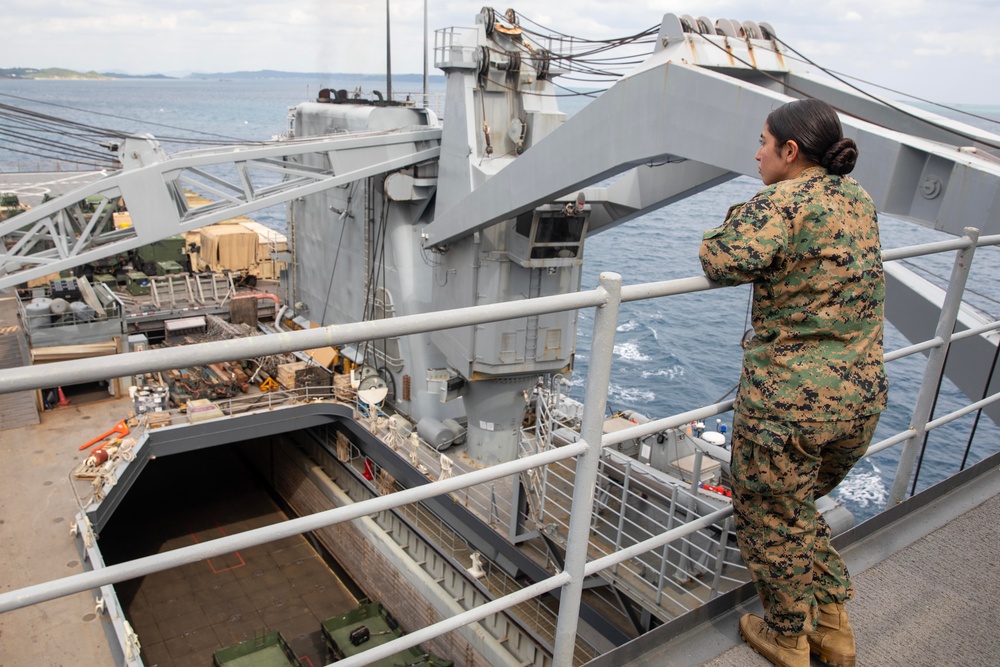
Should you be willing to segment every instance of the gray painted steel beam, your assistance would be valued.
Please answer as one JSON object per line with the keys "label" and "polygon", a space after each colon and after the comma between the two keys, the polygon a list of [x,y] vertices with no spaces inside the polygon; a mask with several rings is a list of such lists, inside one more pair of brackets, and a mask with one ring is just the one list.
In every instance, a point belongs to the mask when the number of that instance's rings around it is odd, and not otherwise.
{"label": "gray painted steel beam", "polygon": [[[261,147],[240,147],[185,153],[167,159],[153,139],[137,137],[126,143],[123,170],[40,205],[0,223],[0,236],[17,242],[9,250],[0,245],[0,289],[138,247],[168,237],[362,179],[438,158],[440,128],[422,128],[398,131],[347,135],[277,143]],[[119,230],[110,228],[110,215],[101,226],[86,223],[70,214],[79,202],[96,194],[112,199],[123,198],[131,214],[134,226]],[[226,184],[212,191],[220,200],[198,208],[189,208],[181,193],[181,182]],[[273,185],[252,186],[249,169],[285,174],[286,180]],[[282,160],[317,154],[330,165],[329,169],[313,169]],[[222,166],[237,168],[240,182],[233,184],[202,170]],[[352,154],[349,159],[337,153]]]}
{"label": "gray painted steel beam", "polygon": [[[656,52],[639,71],[624,78],[534,146],[444,212],[440,211],[425,232],[425,246],[444,245],[641,164],[686,159],[728,172],[757,176],[755,157],[760,131],[768,112],[793,98],[731,76],[678,62],[672,49]],[[842,117],[845,133],[857,141],[862,156],[854,175],[872,195],[880,211],[958,235],[965,226],[977,227],[985,233],[1000,232],[1000,164],[975,154],[956,151],[954,147],[901,133],[849,117]],[[1000,146],[1000,137],[977,131],[978,135]],[[683,162],[675,167],[682,174],[695,166]]]}
{"label": "gray painted steel beam", "polygon": [[823,99],[842,112],[879,126],[932,141],[948,144],[957,148],[971,146],[995,155],[1000,155],[1000,149],[997,145],[997,136],[984,130],[942,117],[925,110],[892,100],[887,105],[874,96],[867,96],[845,86],[840,86],[827,79],[820,79],[807,73],[789,73],[785,80],[788,94],[798,97],[805,95]]}

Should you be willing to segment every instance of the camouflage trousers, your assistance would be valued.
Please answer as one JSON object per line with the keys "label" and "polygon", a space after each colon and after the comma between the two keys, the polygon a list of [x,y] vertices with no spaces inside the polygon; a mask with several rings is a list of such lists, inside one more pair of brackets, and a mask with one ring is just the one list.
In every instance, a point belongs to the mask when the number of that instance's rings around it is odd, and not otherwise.
{"label": "camouflage trousers", "polygon": [[782,422],[752,418],[737,413],[733,424],[731,465],[735,524],[739,546],[763,605],[766,624],[781,634],[796,635],[814,631],[818,617],[817,605],[851,600],[855,592],[846,565],[830,543],[830,528],[816,509],[815,501],[835,488],[867,450],[879,418],[878,414],[851,420],[820,422]]}

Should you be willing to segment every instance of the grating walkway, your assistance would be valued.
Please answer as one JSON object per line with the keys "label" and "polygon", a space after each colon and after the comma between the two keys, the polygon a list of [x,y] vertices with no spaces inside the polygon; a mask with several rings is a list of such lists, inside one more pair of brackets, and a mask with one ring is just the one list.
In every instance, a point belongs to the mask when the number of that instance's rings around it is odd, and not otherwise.
{"label": "grating walkway", "polygon": [[[858,667],[909,667],[961,665],[996,665],[1000,659],[1000,637],[995,620],[1000,609],[1000,567],[995,556],[1000,550],[1000,467],[1000,454],[968,471],[981,473],[922,508],[910,508],[914,498],[892,511],[899,520],[876,531],[890,516],[876,517],[845,536],[853,543],[839,547],[853,573],[857,596],[847,607],[858,639]],[[664,626],[594,661],[590,666],[671,667],[766,667],[770,664],[740,641],[736,627],[738,617],[748,611],[760,614],[760,605],[750,587],[743,588],[742,597],[751,599],[733,608],[738,591],[717,600],[716,613],[708,611],[698,625],[686,631]],[[956,484],[953,479],[938,486]],[[824,665],[814,658],[812,666]]]}

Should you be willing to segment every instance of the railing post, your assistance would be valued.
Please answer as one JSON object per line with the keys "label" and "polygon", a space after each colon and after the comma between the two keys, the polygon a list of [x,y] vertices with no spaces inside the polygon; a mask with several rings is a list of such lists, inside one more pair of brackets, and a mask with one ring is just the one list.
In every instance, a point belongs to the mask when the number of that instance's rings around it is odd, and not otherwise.
{"label": "railing post", "polygon": [[[614,547],[614,552],[620,551],[621,545],[621,539],[624,532],[626,516],[628,507],[628,495],[630,491],[631,474],[632,468],[630,458],[626,463],[622,489],[619,518]],[[617,575],[618,571],[618,563],[612,569],[612,574]]]}
{"label": "railing post", "polygon": [[571,579],[562,587],[554,648],[553,667],[571,667],[573,663],[583,582],[589,542],[590,522],[593,509],[605,410],[613,356],[613,348],[621,296],[621,275],[609,272],[600,274],[599,285],[607,293],[607,302],[596,309],[582,425],[582,435],[589,448],[577,460],[564,570]]}
{"label": "railing post", "polygon": [[935,338],[943,342],[930,351],[911,421],[911,427],[916,433],[903,443],[899,462],[887,503],[887,508],[892,507],[903,501],[910,483],[916,460],[937,391],[937,387],[943,372],[950,342],[959,311],[980,232],[974,228],[965,228],[963,235],[970,240],[969,246],[957,252],[950,280],[935,333]]}

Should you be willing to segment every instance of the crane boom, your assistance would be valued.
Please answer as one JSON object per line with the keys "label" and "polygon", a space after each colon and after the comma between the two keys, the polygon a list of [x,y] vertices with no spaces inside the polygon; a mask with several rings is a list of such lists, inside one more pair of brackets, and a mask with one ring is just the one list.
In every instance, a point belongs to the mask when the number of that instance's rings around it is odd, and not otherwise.
{"label": "crane boom", "polygon": [[[234,146],[186,152],[168,158],[151,135],[130,136],[119,149],[123,169],[0,223],[0,289],[90,262],[191,230],[393,170],[436,159],[440,150],[440,127],[412,127],[389,131],[345,134],[277,142],[260,146]],[[111,203],[121,198],[130,212],[134,225],[121,229],[114,229]],[[185,188],[207,196],[211,203],[192,207],[184,195]],[[84,210],[86,200],[97,198],[100,202],[92,213]]]}
{"label": "crane boom", "polygon": [[711,35],[683,31],[679,18],[667,14],[661,27],[659,49],[637,68],[523,154],[512,159],[480,185],[438,213],[425,232],[425,246],[438,248],[609,178],[624,173],[615,188],[622,193],[591,191],[585,199],[610,211],[602,225],[591,224],[591,232],[612,226],[616,213],[625,220],[737,175],[757,176],[754,157],[762,121],[773,108],[806,94],[830,101],[840,110],[845,135],[856,139],[862,156],[854,175],[874,198],[879,211],[959,236],[966,225],[979,228],[984,235],[1000,232],[1000,162],[989,151],[1000,151],[1000,137],[914,108],[879,102],[852,89],[790,70],[776,43],[762,37]]}

